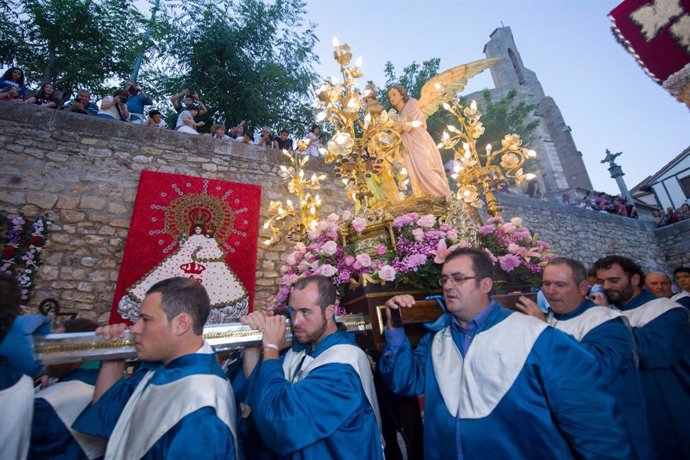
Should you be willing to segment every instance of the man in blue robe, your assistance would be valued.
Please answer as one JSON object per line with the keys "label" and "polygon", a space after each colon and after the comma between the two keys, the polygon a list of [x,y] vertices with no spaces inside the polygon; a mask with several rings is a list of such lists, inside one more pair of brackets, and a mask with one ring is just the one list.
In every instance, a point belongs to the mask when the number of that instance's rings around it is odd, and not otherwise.
{"label": "man in blue robe", "polygon": [[355,345],[351,335],[339,329],[334,318],[336,307],[336,291],[331,279],[321,276],[310,276],[296,282],[288,300],[293,330],[293,347],[281,357],[278,351],[284,347],[286,324],[285,316],[265,316],[258,311],[241,319],[255,329],[263,330],[263,356],[245,352],[244,361],[245,373],[248,377],[247,403],[251,410],[255,427],[260,436],[263,446],[271,451],[267,456],[289,459],[384,459],[378,419],[378,408],[370,364],[364,352]]}
{"label": "man in blue robe", "polygon": [[690,296],[677,295],[673,295],[671,278],[663,272],[650,272],[645,275],[644,280],[644,288],[650,293],[656,297],[662,298],[663,297],[668,298],[680,304],[686,308],[690,308]]}
{"label": "man in blue robe", "polygon": [[656,457],[660,459],[690,459],[690,372],[690,327],[687,309],[668,298],[658,298],[641,288],[644,278],[641,267],[631,259],[622,256],[612,255],[597,260],[594,265],[599,283],[603,285],[609,302],[623,312],[632,328],[639,356],[639,371],[646,404],[648,426],[650,430],[652,446]]}
{"label": "man in blue robe", "polygon": [[[194,280],[186,278],[170,278],[154,284],[147,292],[136,323],[131,327],[138,358],[144,362],[131,378],[121,378],[124,368],[124,361],[107,361],[102,363],[93,397],[93,404],[85,409],[73,425],[74,429],[93,436],[109,437],[105,459],[177,459],[234,459],[237,451],[235,432],[235,406],[232,391],[212,348],[203,339],[203,328],[210,311],[209,298],[203,286]],[[123,337],[125,325],[121,324],[97,329],[107,340]]]}
{"label": "man in blue robe", "polygon": [[44,335],[50,332],[50,319],[37,315],[21,315],[21,293],[19,285],[12,275],[0,271],[0,410],[4,423],[0,424],[0,457],[22,459],[27,457],[30,439],[33,398],[33,378],[38,377],[43,368],[33,352],[33,335]]}
{"label": "man in blue robe", "polygon": [[[76,418],[91,401],[98,373],[98,363],[91,361],[83,364],[72,363],[48,366],[46,375],[57,380],[57,382],[37,392],[34,401],[34,413],[32,421],[31,442],[28,459],[58,459],[83,460],[101,457],[105,451],[105,442],[103,438],[89,436],[70,429]],[[69,333],[94,331],[99,325],[87,319],[77,318],[64,322],[64,332]]]}
{"label": "man in blue robe", "polygon": [[387,342],[378,366],[392,391],[407,396],[425,394],[424,450],[426,459],[479,459],[484,458],[509,459],[632,458],[631,443],[615,407],[614,398],[604,390],[604,379],[594,358],[569,337],[535,318],[506,310],[489,297],[493,287],[493,265],[484,250],[460,248],[447,255],[440,280],[447,312],[420,341],[414,351],[401,327],[393,327],[390,310],[413,307],[415,299],[408,295],[396,296],[386,302],[388,322],[385,333]]}
{"label": "man in blue robe", "polygon": [[586,297],[589,287],[586,270],[583,264],[573,259],[559,257],[551,260],[545,268],[542,277],[542,291],[550,304],[548,316],[544,315],[535,302],[522,296],[516,307],[524,313],[540,319],[573,337],[589,352],[596,358],[605,379],[606,387],[613,395],[632,441],[636,457],[640,459],[653,459],[646,417],[644,399],[637,367],[637,356],[630,328],[624,316],[617,310],[597,305]]}

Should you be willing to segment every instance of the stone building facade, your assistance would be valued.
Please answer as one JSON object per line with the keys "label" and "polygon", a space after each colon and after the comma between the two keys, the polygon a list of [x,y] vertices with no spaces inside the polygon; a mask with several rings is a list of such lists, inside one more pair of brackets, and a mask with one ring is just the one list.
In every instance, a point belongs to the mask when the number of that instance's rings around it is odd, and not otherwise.
{"label": "stone building facade", "polygon": [[[283,200],[287,197],[286,184],[279,174],[281,165],[287,165],[287,158],[278,151],[235,143],[217,143],[208,138],[29,106],[0,104],[0,210],[13,214],[21,212],[30,217],[46,213],[53,222],[43,253],[44,264],[37,273],[32,306],[47,297],[58,299],[65,310],[80,312],[85,316],[103,321],[108,317],[137,189],[139,173],[144,169],[262,185],[261,223],[266,219],[270,200]],[[646,269],[668,269],[690,261],[688,254],[690,220],[658,231],[649,223],[512,195],[500,195],[505,217],[521,216],[529,227],[563,254],[590,263],[600,255],[615,252],[630,256],[641,262]],[[284,242],[268,249],[260,242],[270,234],[261,228],[257,263],[255,308],[262,308],[275,292],[281,264],[287,259],[288,247]],[[340,182],[326,180],[320,194],[323,199],[322,216],[352,208],[343,196]],[[314,172],[330,174],[332,168],[315,159],[307,164]]]}
{"label": "stone building facade", "polygon": [[[538,174],[541,190],[547,195],[552,196],[580,187],[591,190],[592,185],[582,158],[582,153],[578,151],[570,130],[553,98],[546,96],[536,74],[525,66],[518,51],[510,27],[500,27],[491,34],[489,42],[483,47],[486,58],[499,57],[503,59],[490,69],[495,88],[490,90],[493,101],[504,97],[514,88],[517,92],[517,101],[537,106],[533,115],[541,122],[533,134],[530,147],[537,151],[541,170]],[[469,99],[482,100],[481,93],[474,93],[463,96]]]}

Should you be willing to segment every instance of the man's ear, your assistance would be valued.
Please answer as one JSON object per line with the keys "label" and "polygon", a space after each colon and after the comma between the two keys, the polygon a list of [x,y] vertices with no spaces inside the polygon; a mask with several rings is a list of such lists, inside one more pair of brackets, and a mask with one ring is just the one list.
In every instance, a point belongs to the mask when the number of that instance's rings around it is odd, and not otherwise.
{"label": "man's ear", "polygon": [[493,281],[490,277],[486,277],[482,279],[481,279],[479,284],[481,292],[485,294],[489,294],[491,291],[493,287]]}
{"label": "man's ear", "polygon": [[590,285],[588,280],[582,280],[578,285],[578,291],[582,296],[586,296],[587,295],[589,291]]}
{"label": "man's ear", "polygon": [[181,313],[173,319],[173,333],[177,336],[183,335],[193,328],[193,321],[192,316],[187,313]]}
{"label": "man's ear", "polygon": [[327,319],[333,319],[335,314],[337,310],[335,305],[333,304],[332,304],[328,306],[325,311],[325,315]]}

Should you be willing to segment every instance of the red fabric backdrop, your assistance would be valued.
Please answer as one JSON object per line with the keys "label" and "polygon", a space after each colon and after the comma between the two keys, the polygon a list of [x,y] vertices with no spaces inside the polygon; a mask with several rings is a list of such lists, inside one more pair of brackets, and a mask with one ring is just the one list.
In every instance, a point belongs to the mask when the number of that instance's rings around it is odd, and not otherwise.
{"label": "red fabric backdrop", "polygon": [[[610,12],[610,17],[614,24],[614,31],[622,43],[633,55],[641,66],[647,70],[657,81],[663,82],[672,74],[678,71],[690,62],[690,53],[681,43],[678,33],[681,18],[687,19],[690,14],[690,0],[625,0]],[[643,27],[647,28],[648,34],[643,31]],[[673,11],[670,17],[667,11]]]}
{"label": "red fabric backdrop", "polygon": [[[248,295],[247,311],[252,310],[254,296],[261,186],[150,171],[143,171],[140,176],[139,185],[110,315],[110,323],[122,322],[123,318],[118,311],[118,304],[136,285],[147,290],[146,283],[151,273],[167,261],[169,266],[176,254],[182,254],[186,242],[194,235],[197,225],[206,238],[197,236],[219,254],[224,253],[224,262],[242,283]],[[173,265],[183,267],[185,274],[202,282],[202,277],[194,275],[204,266],[192,263],[180,264],[175,259]],[[201,262],[210,267],[212,263],[229,272],[224,264],[219,260],[209,263]]]}

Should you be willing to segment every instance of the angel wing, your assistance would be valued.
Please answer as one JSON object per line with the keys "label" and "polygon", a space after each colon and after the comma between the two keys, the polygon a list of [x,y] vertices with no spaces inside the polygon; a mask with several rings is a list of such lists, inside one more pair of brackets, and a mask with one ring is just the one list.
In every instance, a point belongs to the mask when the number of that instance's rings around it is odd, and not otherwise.
{"label": "angel wing", "polygon": [[491,58],[476,61],[454,67],[439,74],[432,78],[422,87],[420,97],[418,103],[425,116],[428,117],[435,113],[442,104],[449,101],[458,93],[464,89],[469,79],[496,64],[502,58]]}

